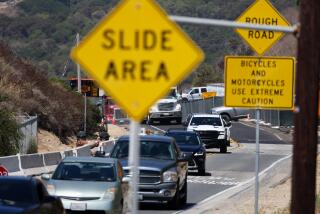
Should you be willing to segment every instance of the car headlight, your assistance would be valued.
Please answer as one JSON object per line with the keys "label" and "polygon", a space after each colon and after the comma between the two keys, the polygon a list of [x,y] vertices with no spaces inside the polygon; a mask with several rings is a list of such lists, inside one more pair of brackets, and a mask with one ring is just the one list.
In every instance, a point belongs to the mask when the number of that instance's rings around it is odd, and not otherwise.
{"label": "car headlight", "polygon": [[55,195],[55,186],[51,184],[48,184],[46,187],[49,194],[51,195]]}
{"label": "car headlight", "polygon": [[114,187],[107,189],[103,196],[103,199],[112,200],[115,198],[116,188]]}
{"label": "car headlight", "polygon": [[202,150],[200,150],[193,155],[195,156],[203,156],[204,155],[204,151]]}
{"label": "car headlight", "polygon": [[150,110],[150,112],[156,112],[157,111],[157,107],[156,106],[152,106]]}
{"label": "car headlight", "polygon": [[181,105],[180,104],[176,104],[175,111],[181,111]]}
{"label": "car headlight", "polygon": [[163,182],[177,182],[178,178],[177,173],[172,171],[167,171],[163,173]]}

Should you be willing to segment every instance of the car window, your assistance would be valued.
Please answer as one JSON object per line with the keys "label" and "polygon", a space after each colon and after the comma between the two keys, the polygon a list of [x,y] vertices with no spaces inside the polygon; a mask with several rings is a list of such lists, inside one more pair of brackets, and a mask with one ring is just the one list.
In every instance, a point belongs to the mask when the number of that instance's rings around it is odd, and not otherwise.
{"label": "car window", "polygon": [[198,94],[199,93],[199,89],[193,89],[190,94]]}
{"label": "car window", "polygon": [[207,89],[205,88],[201,88],[201,92],[204,93],[202,92],[207,92]]}
{"label": "car window", "polygon": [[53,175],[52,179],[57,180],[66,180],[87,181],[114,182],[116,179],[116,175],[115,168],[114,164],[103,163],[87,162],[64,162],[60,164],[59,165],[57,169]]}
{"label": "car window", "polygon": [[200,144],[199,139],[198,139],[196,134],[194,133],[178,133],[170,132],[166,134],[168,135],[167,136],[173,137],[176,141],[177,144],[196,145],[198,145]]}
{"label": "car window", "polygon": [[[174,148],[172,146],[170,142],[149,141],[141,141],[140,144],[140,157],[145,158],[153,158],[170,160],[174,160],[175,158]],[[111,157],[116,158],[127,158],[128,156],[128,151],[129,145],[128,141],[118,141],[111,155]]]}
{"label": "car window", "polygon": [[191,121],[190,125],[194,126],[203,125],[209,125],[218,126],[222,126],[222,124],[220,118],[216,117],[193,117],[191,120]]}
{"label": "car window", "polygon": [[8,203],[12,205],[16,203],[25,203],[29,204],[32,203],[36,203],[38,202],[36,196],[35,191],[32,187],[32,183],[27,181],[13,180],[0,180],[0,201],[4,203]]}

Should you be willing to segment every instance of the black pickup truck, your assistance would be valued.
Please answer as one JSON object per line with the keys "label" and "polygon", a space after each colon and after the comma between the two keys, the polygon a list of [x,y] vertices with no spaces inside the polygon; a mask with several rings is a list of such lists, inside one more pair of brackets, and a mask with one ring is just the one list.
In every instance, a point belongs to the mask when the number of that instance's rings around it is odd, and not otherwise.
{"label": "black pickup truck", "polygon": [[[139,201],[167,201],[170,206],[174,208],[178,208],[187,202],[187,182],[188,158],[189,154],[181,153],[173,138],[164,136],[152,135],[147,135],[145,136],[141,136],[140,141],[140,163],[139,170],[140,174],[139,191]],[[123,166],[125,175],[129,176],[128,160],[129,138],[128,136],[123,136],[118,139],[110,155],[111,157],[120,159]]]}

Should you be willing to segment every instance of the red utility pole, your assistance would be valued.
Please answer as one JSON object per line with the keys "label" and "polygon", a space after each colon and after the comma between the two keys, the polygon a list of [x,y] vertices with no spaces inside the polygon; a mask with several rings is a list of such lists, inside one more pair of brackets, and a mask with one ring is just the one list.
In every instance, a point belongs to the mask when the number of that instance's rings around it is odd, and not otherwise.
{"label": "red utility pole", "polygon": [[317,135],[318,119],[318,100],[320,65],[320,0],[302,0],[300,3],[300,20],[301,26],[299,34],[297,75],[296,84],[296,110],[295,121],[294,144],[293,166],[292,179],[292,188],[291,213],[296,214],[315,214],[316,178],[316,165],[318,137]]}

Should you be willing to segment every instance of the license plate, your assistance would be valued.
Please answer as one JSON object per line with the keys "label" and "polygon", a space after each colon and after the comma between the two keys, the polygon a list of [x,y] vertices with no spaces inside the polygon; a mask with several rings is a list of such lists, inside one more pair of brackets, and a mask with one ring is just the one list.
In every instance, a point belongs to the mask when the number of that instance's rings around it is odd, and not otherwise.
{"label": "license plate", "polygon": [[164,116],[168,116],[172,114],[169,113],[163,113]]}
{"label": "license plate", "polygon": [[143,199],[143,195],[138,195],[139,200],[142,201]]}
{"label": "license plate", "polygon": [[71,203],[71,205],[70,209],[76,211],[85,211],[86,209],[86,203]]}

